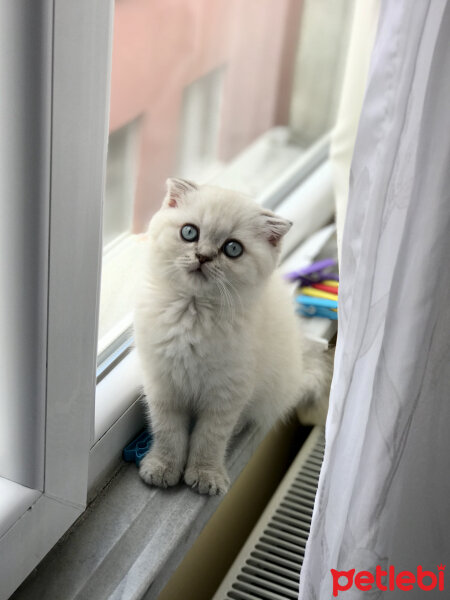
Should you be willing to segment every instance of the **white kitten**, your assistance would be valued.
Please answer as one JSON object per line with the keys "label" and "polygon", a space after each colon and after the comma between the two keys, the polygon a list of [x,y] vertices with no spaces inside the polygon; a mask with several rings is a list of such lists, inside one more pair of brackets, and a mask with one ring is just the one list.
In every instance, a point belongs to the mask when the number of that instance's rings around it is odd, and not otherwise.
{"label": "white kitten", "polygon": [[[227,445],[233,433],[250,419],[267,428],[303,400],[307,409],[311,409],[311,395],[320,401],[313,406],[321,422],[325,419],[331,372],[317,352],[307,346],[301,335],[300,320],[295,314],[290,293],[276,270],[281,240],[292,224],[259,206],[254,201],[235,192],[209,186],[199,186],[184,180],[171,178],[162,208],[154,215],[149,228],[149,248],[144,279],[135,314],[135,339],[144,374],[144,385],[154,439],[152,449],[140,465],[140,476],[149,484],[165,487],[177,484],[184,472],[184,481],[202,493],[216,494],[227,491],[229,480],[224,462]],[[190,434],[190,423],[193,416],[194,428]]]}

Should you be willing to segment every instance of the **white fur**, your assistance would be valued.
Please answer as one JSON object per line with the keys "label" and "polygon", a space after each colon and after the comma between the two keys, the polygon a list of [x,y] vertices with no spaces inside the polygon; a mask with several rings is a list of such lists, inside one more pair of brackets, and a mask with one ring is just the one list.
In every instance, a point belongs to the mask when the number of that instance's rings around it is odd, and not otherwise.
{"label": "white fur", "polygon": [[[331,371],[323,372],[322,358],[305,344],[288,289],[276,270],[281,238],[291,226],[289,222],[261,208],[250,199],[237,193],[209,186],[198,187],[184,180],[168,180],[168,193],[161,209],[152,219],[149,229],[149,243],[145,276],[135,312],[135,338],[144,373],[144,385],[154,438],[153,448],[141,463],[140,474],[147,483],[164,487],[177,484],[184,472],[184,481],[202,493],[225,493],[229,480],[224,463],[227,444],[234,432],[250,419],[267,428],[312,394],[319,398],[319,421],[324,419]],[[231,260],[221,250],[225,240],[236,239],[245,247],[241,257]],[[180,235],[181,227],[187,223],[196,225],[201,232],[198,242],[185,242]],[[213,258],[200,266],[195,252]],[[195,426],[189,436],[189,429],[193,417]]]}

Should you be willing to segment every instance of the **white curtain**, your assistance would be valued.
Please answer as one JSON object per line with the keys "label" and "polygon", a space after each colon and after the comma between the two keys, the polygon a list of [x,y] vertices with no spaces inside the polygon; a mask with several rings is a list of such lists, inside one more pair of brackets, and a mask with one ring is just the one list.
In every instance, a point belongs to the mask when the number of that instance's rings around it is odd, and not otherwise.
{"label": "white curtain", "polygon": [[[339,333],[329,414],[326,431],[326,451],[300,585],[300,600],[332,600],[331,569],[375,572],[376,565],[415,572],[419,565],[436,573],[441,562],[450,570],[450,87],[450,5],[444,0],[388,0],[381,3],[379,22],[352,163],[349,204],[344,232],[339,295]],[[384,596],[379,590],[359,591],[354,587],[338,597],[365,600]],[[411,599],[446,597],[445,592],[424,592],[416,587],[405,596]],[[389,598],[405,597],[403,591],[386,592]],[[445,587],[450,590],[450,573]]]}

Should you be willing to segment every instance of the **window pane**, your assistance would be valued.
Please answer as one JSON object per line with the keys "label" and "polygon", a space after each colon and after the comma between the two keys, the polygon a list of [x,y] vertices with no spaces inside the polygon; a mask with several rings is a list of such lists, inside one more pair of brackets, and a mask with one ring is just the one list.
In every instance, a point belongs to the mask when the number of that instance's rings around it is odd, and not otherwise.
{"label": "window pane", "polygon": [[104,221],[104,245],[99,340],[99,351],[103,356],[130,325],[136,285],[139,280],[139,258],[142,238],[151,217],[161,204],[167,177],[176,175],[202,182],[211,181],[258,197],[298,159],[312,143],[329,130],[335,118],[345,57],[353,0],[263,0],[259,2],[219,0],[129,0],[115,3],[110,130]]}

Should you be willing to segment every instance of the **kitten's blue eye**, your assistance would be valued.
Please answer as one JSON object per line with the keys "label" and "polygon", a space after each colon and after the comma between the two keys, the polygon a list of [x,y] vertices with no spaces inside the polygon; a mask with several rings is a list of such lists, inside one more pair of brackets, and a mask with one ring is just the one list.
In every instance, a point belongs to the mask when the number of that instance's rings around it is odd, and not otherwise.
{"label": "kitten's blue eye", "polygon": [[241,243],[235,240],[228,240],[224,245],[222,249],[225,255],[231,258],[236,258],[242,255],[243,251],[243,247]]}
{"label": "kitten's blue eye", "polygon": [[196,241],[199,237],[199,231],[197,227],[191,224],[185,224],[180,231],[181,238],[188,242],[192,242]]}

